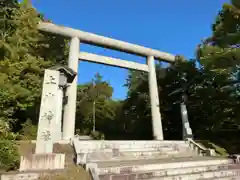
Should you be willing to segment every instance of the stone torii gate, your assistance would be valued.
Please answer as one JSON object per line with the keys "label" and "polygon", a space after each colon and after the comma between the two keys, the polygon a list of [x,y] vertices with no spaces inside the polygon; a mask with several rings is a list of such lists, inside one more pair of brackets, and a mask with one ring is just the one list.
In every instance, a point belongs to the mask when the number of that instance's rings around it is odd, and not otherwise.
{"label": "stone torii gate", "polygon": [[[51,23],[45,22],[40,22],[38,26],[39,30],[61,35],[66,37],[71,38],[70,44],[70,48],[68,62],[68,67],[72,69],[78,74],[78,61],[83,60],[93,62],[130,69],[138,70],[148,72],[149,76],[149,85],[151,108],[152,121],[153,135],[156,140],[163,140],[163,133],[160,110],[158,91],[157,82],[154,59],[169,62],[171,63],[175,61],[175,56],[171,54],[152,49],[137,45],[113,39],[82,31],[66,27],[56,25]],[[77,92],[77,75],[72,83],[68,87],[66,92],[66,96],[68,96],[68,101],[64,108],[63,127],[62,139],[69,140],[74,137],[75,125],[76,104]],[[147,64],[142,64],[110,57],[102,56],[97,55],[84,52],[80,52],[80,43],[84,43],[120,51],[145,57],[147,58]]]}

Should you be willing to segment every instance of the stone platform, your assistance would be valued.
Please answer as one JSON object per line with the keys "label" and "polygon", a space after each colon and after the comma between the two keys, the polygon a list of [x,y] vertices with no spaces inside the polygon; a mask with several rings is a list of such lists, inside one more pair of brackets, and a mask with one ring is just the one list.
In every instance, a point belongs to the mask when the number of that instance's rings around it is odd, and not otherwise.
{"label": "stone platform", "polygon": [[94,180],[135,180],[140,179],[161,180],[159,179],[168,180],[177,180],[218,179],[240,179],[240,165],[234,163],[233,159],[223,158],[216,156],[215,157],[209,156],[204,156],[207,149],[189,141],[97,141],[93,140],[89,141],[74,139],[73,142],[76,158],[76,163],[85,166],[88,171],[90,171]]}

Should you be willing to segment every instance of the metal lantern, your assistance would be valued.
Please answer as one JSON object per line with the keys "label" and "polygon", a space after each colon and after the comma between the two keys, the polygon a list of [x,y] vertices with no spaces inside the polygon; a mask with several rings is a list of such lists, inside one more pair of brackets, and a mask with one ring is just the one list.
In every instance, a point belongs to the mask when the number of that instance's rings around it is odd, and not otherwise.
{"label": "metal lantern", "polygon": [[59,86],[64,88],[66,87],[68,83],[72,83],[74,79],[77,74],[77,73],[70,68],[62,66],[55,66],[50,69],[52,69],[56,70],[60,72],[60,77]]}

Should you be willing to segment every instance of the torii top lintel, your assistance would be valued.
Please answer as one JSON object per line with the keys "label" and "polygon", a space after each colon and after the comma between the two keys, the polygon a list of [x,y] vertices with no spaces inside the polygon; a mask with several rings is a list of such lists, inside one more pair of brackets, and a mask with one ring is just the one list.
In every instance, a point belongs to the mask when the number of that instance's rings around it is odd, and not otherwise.
{"label": "torii top lintel", "polygon": [[146,57],[149,56],[154,56],[155,59],[170,62],[170,63],[175,61],[175,56],[171,54],[152,49],[137,45],[114,39],[82,31],[67,27],[57,25],[47,22],[39,22],[38,27],[39,30],[49,32],[56,34],[59,34],[68,37],[77,37],[79,38],[81,42],[89,44],[103,47],[120,51],[137,55]]}

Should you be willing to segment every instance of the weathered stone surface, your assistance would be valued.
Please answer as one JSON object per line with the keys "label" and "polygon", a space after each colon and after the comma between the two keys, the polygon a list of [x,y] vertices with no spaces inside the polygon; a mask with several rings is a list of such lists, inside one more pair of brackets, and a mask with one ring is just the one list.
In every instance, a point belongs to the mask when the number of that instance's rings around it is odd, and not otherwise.
{"label": "weathered stone surface", "polygon": [[110,180],[111,176],[112,175],[99,175],[99,178],[102,180]]}
{"label": "weathered stone surface", "polygon": [[121,154],[120,153],[118,148],[114,148],[113,150],[112,148],[112,155],[113,157],[117,157]]}
{"label": "weathered stone surface", "polygon": [[58,71],[46,69],[45,71],[42,92],[40,111],[38,127],[37,138],[36,149],[36,153],[40,154],[45,153],[52,153],[53,149],[53,143],[56,139],[55,135],[54,134],[54,129],[58,127],[57,116],[58,106],[54,105],[58,100],[58,92],[59,78],[60,72]]}
{"label": "weathered stone surface", "polygon": [[[209,157],[204,157],[198,156],[200,157],[190,158],[168,159],[163,160],[157,159],[147,160],[126,161],[98,162],[99,173],[103,179],[130,179],[130,177],[133,179],[156,179],[158,178],[170,180],[175,179],[190,179],[195,180],[199,178],[211,178],[215,177],[219,178],[226,177],[234,177],[240,170],[240,169],[237,165],[231,164],[232,160],[226,159],[217,158]],[[102,175],[107,175],[103,177]]]}
{"label": "weathered stone surface", "polygon": [[234,163],[234,159],[208,156],[202,156],[194,151],[185,141],[93,141],[80,141],[76,142],[76,138],[73,142],[75,147],[75,151],[86,155],[86,163],[93,163],[97,164],[98,172],[100,180],[140,180],[145,179],[154,180],[161,179],[165,180],[182,179],[187,180],[206,179],[219,179],[240,178],[240,167]]}
{"label": "weathered stone surface", "polygon": [[112,141],[94,140],[90,140],[92,141],[86,140],[80,140],[76,137],[73,141],[77,153],[84,152],[91,152],[97,150],[101,150],[110,149],[112,152],[112,149],[119,149],[119,151],[126,150],[130,150],[135,151],[133,150],[138,150],[139,152],[150,149],[160,150],[164,148],[171,148],[169,149],[177,148],[181,149],[184,148],[188,148],[189,144],[184,141],[155,141],[157,140],[151,141]]}
{"label": "weathered stone surface", "polygon": [[39,178],[39,174],[37,173],[20,173],[16,174],[5,174],[1,175],[1,180],[37,180]]}
{"label": "weathered stone surface", "polygon": [[137,175],[135,174],[131,174],[130,176],[129,174],[128,180],[136,180],[137,179]]}
{"label": "weathered stone surface", "polygon": [[154,177],[154,173],[152,172],[148,172],[144,173],[140,173],[137,175],[138,179],[148,179]]}
{"label": "weathered stone surface", "polygon": [[64,169],[65,161],[65,154],[55,154],[51,153],[53,154],[34,154],[26,156],[21,156],[20,168],[19,171],[34,171],[49,170]]}
{"label": "weathered stone surface", "polygon": [[130,175],[113,175],[111,178],[111,180],[128,180],[128,176]]}

